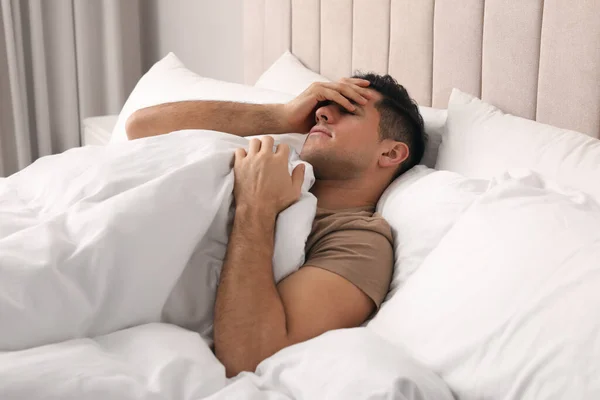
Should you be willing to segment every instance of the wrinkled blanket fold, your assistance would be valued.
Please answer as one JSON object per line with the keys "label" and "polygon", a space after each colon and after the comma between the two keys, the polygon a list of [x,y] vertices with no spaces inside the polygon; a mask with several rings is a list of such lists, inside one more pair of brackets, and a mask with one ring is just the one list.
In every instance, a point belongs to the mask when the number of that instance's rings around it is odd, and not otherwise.
{"label": "wrinkled blanket fold", "polygon": [[[18,350],[75,338],[95,336],[146,323],[168,321],[210,335],[214,298],[227,242],[232,216],[233,172],[231,166],[234,149],[248,145],[246,139],[214,131],[181,131],[172,134],[103,147],[90,146],[70,150],[62,154],[42,158],[20,172],[0,181],[0,338],[0,350]],[[274,278],[278,281],[303,264],[305,241],[310,231],[317,200],[308,191],[314,180],[311,168],[308,164],[300,200],[279,215],[276,228],[275,251],[273,260]],[[299,162],[297,154],[291,151],[289,171]]]}

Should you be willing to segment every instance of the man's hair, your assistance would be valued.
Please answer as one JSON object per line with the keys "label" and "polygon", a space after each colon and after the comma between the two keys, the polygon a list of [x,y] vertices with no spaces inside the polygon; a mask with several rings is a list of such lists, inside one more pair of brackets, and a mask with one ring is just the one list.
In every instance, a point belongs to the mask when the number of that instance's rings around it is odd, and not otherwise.
{"label": "man's hair", "polygon": [[380,114],[379,134],[381,140],[389,139],[405,143],[409,149],[409,156],[400,166],[393,178],[395,178],[419,163],[423,157],[427,141],[427,136],[424,130],[424,123],[417,104],[409,95],[406,89],[388,74],[380,75],[373,73],[364,73],[357,71],[352,77],[368,80],[370,84],[368,88],[373,89],[381,94],[382,98],[375,106]]}

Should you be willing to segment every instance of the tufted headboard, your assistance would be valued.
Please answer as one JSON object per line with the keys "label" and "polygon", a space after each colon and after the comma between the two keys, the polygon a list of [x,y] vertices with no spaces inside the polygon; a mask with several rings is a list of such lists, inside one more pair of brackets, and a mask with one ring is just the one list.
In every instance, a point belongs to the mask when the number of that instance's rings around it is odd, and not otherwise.
{"label": "tufted headboard", "polygon": [[331,79],[350,75],[356,70],[389,73],[407,88],[420,105],[445,108],[453,86],[475,95],[509,113],[600,137],[600,0],[244,0],[244,75],[246,83],[253,84],[263,71],[288,48],[308,67]]}

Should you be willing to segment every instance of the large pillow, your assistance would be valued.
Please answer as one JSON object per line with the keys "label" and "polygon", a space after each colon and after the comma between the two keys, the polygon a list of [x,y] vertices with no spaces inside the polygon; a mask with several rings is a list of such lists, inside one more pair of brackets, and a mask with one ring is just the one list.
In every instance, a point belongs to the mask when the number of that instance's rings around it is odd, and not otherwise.
{"label": "large pillow", "polygon": [[[189,70],[173,53],[170,53],[161,60],[154,64],[151,68],[139,81],[130,95],[119,115],[111,137],[110,143],[127,141],[125,126],[127,118],[138,109],[162,103],[189,100],[210,100],[233,101],[262,104],[271,103],[286,103],[295,96],[289,94],[240,84],[221,81],[203,77]],[[294,134],[276,136],[277,141],[287,143],[297,151],[300,151],[305,139],[305,135]]]}
{"label": "large pillow", "polygon": [[393,182],[382,195],[377,205],[377,210],[390,224],[394,238],[394,270],[389,292],[386,299],[390,299],[423,262],[438,244],[460,216],[487,187],[489,183],[485,180],[469,179],[453,172],[439,171],[420,165],[406,172]]}
{"label": "large pillow", "polygon": [[600,320],[598,313],[600,294],[600,207],[590,196],[561,188],[532,172],[506,174],[492,181],[488,190],[477,198],[458,220],[420,267],[369,324],[368,328],[404,349],[419,362],[430,368],[446,381],[457,398],[468,399],[600,399]]}
{"label": "large pillow", "polygon": [[423,118],[425,131],[428,137],[428,140],[423,157],[420,163],[430,168],[434,168],[438,157],[439,146],[442,141],[442,135],[445,129],[447,114],[447,110],[443,109],[437,109],[429,107],[419,106],[419,110]]}
{"label": "large pillow", "polygon": [[[314,82],[331,82],[329,79],[305,67],[299,59],[287,50],[278,60],[267,69],[254,86],[266,89],[284,91],[291,94],[298,95],[307,88]],[[446,110],[420,106],[419,108],[425,124],[425,130],[429,137],[428,145],[421,163],[433,169],[436,162],[438,150],[445,125],[447,114]]]}
{"label": "large pillow", "polygon": [[297,95],[301,93],[306,89],[314,82],[330,82],[330,80],[304,66],[300,60],[289,51],[285,51],[259,78],[255,84],[255,87],[279,91]]}
{"label": "large pillow", "polygon": [[526,168],[534,170],[560,182],[591,194],[600,202],[600,141],[580,133],[559,128],[503,113],[498,109],[472,96],[454,89],[449,100],[447,126],[435,168],[454,171],[467,176],[487,179],[510,168]]}

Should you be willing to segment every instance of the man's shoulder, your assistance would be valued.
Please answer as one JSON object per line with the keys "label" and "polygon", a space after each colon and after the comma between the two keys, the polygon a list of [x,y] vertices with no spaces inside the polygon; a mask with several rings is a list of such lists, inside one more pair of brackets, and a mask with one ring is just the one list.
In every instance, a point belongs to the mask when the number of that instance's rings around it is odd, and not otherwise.
{"label": "man's shoulder", "polygon": [[387,292],[392,275],[393,265],[393,240],[390,226],[381,215],[370,209],[355,209],[330,211],[321,209],[317,211],[313,229],[308,239],[306,249],[306,265],[322,268],[335,273],[347,279],[369,296],[378,307],[381,303]]}

